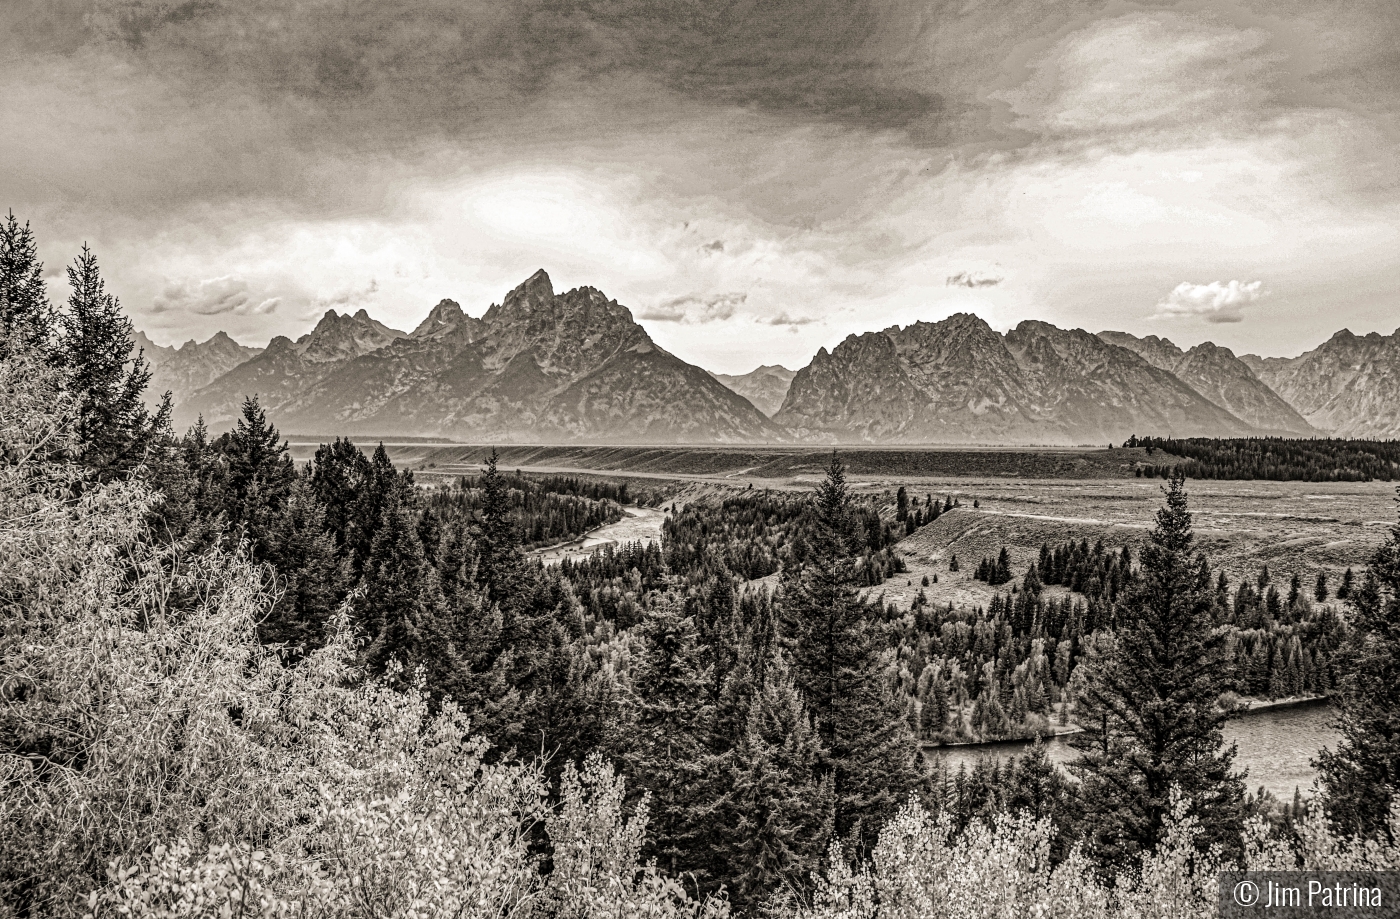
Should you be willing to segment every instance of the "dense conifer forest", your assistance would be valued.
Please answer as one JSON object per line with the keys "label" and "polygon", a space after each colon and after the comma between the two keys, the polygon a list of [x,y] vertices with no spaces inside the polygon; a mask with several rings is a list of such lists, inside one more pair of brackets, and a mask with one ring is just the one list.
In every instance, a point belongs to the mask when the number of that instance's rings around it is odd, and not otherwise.
{"label": "dense conifer forest", "polygon": [[[1132,437],[1124,446],[1146,447],[1149,455],[1158,450],[1187,461],[1181,469],[1190,478],[1209,479],[1336,482],[1395,481],[1400,478],[1400,441],[1375,441],[1340,439],[1239,438],[1235,439]],[[1139,476],[1168,478],[1176,463],[1150,463],[1136,467]]]}
{"label": "dense conifer forest", "polygon": [[[934,498],[887,507],[851,494],[839,454],[811,493],[748,493],[676,506],[658,542],[606,548],[583,560],[546,566],[526,548],[574,538],[645,496],[611,483],[505,474],[491,458],[476,477],[425,489],[385,453],[335,439],[300,467],[254,395],[230,432],[171,431],[168,408],[145,409],[147,368],[129,355],[132,329],[87,249],[70,268],[71,299],[51,305],[29,229],[11,217],[0,228],[0,760],[0,916],[44,916],[757,916],[826,917],[1203,914],[1222,866],[1344,868],[1398,866],[1400,742],[1391,726],[1400,688],[1400,530],[1343,585],[1276,583],[1267,571],[1232,586],[1195,546],[1186,479],[1171,474],[1149,538],[1139,551],[1074,542],[1045,546],[1028,571],[1012,571],[1006,552],[983,563],[1004,590],[985,609],[886,604],[878,585],[901,568],[897,538],[933,518]],[[1343,743],[1320,760],[1321,796],[1285,809],[1247,795],[1220,727],[1236,713],[1232,696],[1330,693],[1339,705]],[[1071,779],[1038,753],[956,775],[927,766],[921,744],[1044,733],[1072,717],[1082,728]]]}

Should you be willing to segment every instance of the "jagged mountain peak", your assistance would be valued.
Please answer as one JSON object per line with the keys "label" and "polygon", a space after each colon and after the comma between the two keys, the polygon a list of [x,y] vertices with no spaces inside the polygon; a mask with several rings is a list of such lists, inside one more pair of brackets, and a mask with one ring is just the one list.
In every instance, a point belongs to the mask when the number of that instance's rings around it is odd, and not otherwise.
{"label": "jagged mountain peak", "polygon": [[296,340],[295,348],[304,360],[315,362],[337,361],[361,355],[381,348],[395,340],[407,337],[407,333],[391,328],[369,316],[368,311],[362,308],[353,314],[341,314],[329,308],[311,332]]}
{"label": "jagged mountain peak", "polygon": [[489,324],[509,323],[552,308],[555,294],[550,277],[545,270],[540,269],[507,294],[499,305],[492,305],[482,319]]}
{"label": "jagged mountain peak", "polygon": [[188,416],[200,411],[215,424],[233,417],[244,393],[258,392],[286,429],[483,437],[491,439],[652,443],[671,442],[781,440],[785,433],[749,402],[700,369],[657,347],[628,309],[595,288],[581,287],[556,295],[548,275],[540,270],[510,292],[480,320],[465,315],[456,301],[441,300],[412,334],[368,350],[362,347],[373,320],[331,316],[296,344],[284,342],[199,393],[182,411]]}
{"label": "jagged mountain peak", "polygon": [[458,303],[450,299],[442,299],[409,335],[413,340],[440,340],[448,336],[464,335],[467,342],[473,340],[480,335],[482,320],[467,316]]}

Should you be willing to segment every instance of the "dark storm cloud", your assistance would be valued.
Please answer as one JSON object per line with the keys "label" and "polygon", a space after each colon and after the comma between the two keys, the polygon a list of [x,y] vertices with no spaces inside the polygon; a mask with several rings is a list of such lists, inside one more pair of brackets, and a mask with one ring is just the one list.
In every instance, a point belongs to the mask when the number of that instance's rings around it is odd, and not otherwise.
{"label": "dark storm cloud", "polygon": [[677,3],[646,0],[505,3],[444,0],[389,3],[374,0],[91,0],[84,17],[73,17],[64,44],[78,37],[118,45],[145,62],[179,68],[186,76],[216,87],[247,86],[268,98],[291,99],[329,111],[354,110],[393,123],[452,130],[542,95],[562,80],[585,85],[620,75],[644,77],[683,97],[877,129],[928,128],[945,107],[938,95],[889,80],[881,64],[880,29],[887,19],[875,0]]}

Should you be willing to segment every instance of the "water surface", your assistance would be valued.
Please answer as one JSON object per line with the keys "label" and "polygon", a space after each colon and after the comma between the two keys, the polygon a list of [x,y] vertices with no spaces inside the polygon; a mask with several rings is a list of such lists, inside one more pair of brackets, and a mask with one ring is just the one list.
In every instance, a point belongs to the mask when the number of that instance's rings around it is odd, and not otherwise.
{"label": "water surface", "polygon": [[[1225,740],[1237,744],[1236,768],[1246,772],[1246,787],[1254,793],[1262,786],[1283,802],[1290,802],[1296,787],[1307,797],[1317,773],[1310,763],[1320,750],[1335,748],[1339,734],[1328,725],[1335,716],[1335,710],[1323,701],[1283,707],[1256,710],[1228,723],[1224,730]],[[927,749],[926,754],[933,764],[943,759],[954,771],[962,764],[971,769],[979,758],[990,756],[1002,757],[1020,755],[1032,745],[1028,742],[1005,742],[1001,743]],[[1064,738],[1050,738],[1045,742],[1048,755],[1054,763],[1063,766],[1077,755]]]}

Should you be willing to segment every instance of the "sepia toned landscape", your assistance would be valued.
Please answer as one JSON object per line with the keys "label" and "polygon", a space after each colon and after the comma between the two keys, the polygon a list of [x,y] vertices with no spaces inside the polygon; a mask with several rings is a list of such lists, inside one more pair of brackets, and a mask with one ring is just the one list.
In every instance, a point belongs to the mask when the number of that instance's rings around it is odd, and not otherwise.
{"label": "sepia toned landscape", "polygon": [[0,4],[0,919],[1230,919],[1394,915],[1400,890],[1400,327],[1400,7],[1391,0],[685,0],[6,0]]}

